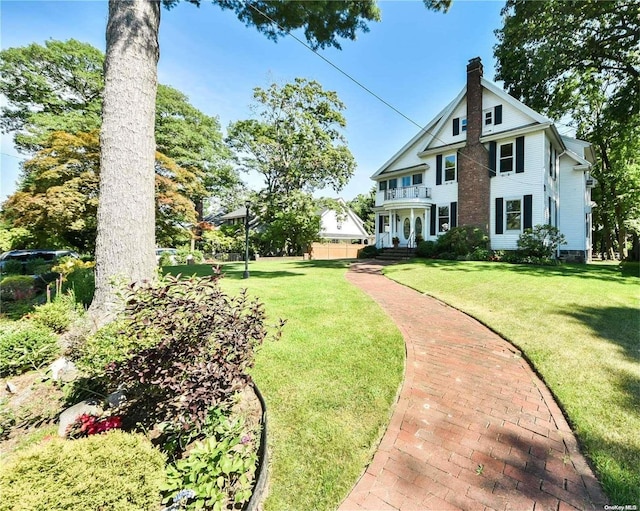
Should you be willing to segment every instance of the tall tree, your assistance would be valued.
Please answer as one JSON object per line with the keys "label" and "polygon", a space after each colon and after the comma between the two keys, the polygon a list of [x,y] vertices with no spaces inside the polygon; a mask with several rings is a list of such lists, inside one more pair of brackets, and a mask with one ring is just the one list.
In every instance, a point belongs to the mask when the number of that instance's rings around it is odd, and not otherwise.
{"label": "tall tree", "polygon": [[[228,139],[232,147],[237,150],[239,160],[245,168],[255,170],[263,176],[266,188],[260,193],[261,201],[260,221],[267,227],[263,233],[263,252],[295,254],[301,252],[317,235],[319,227],[316,208],[310,194],[315,190],[329,185],[336,191],[341,190],[353,173],[356,164],[346,145],[342,130],[347,124],[342,112],[345,108],[334,91],[325,91],[318,82],[297,78],[294,82],[283,85],[273,84],[266,89],[254,88],[254,110],[259,118],[240,121],[231,124],[228,130]],[[315,233],[308,227],[316,225]]]}
{"label": "tall tree", "polygon": [[232,123],[228,130],[228,139],[232,147],[238,151],[240,160],[245,168],[255,170],[263,175],[268,195],[282,194],[286,195],[294,191],[302,190],[310,192],[328,186],[339,192],[353,174],[355,162],[347,147],[341,131],[347,124],[342,112],[345,108],[334,91],[325,91],[318,82],[297,78],[294,82],[280,86],[273,83],[268,89],[254,88],[255,110],[259,118]]}
{"label": "tall tree", "polygon": [[[233,10],[240,20],[248,26],[252,25],[268,37],[275,40],[290,30],[303,29],[307,40],[315,49],[330,46],[340,48],[338,38],[355,39],[357,31],[368,31],[367,22],[380,20],[379,10],[373,0],[363,0],[351,2],[335,2],[317,1],[295,2],[283,0],[259,0],[248,2],[241,0],[213,0],[220,8]],[[134,0],[126,2],[110,0],[107,34],[107,57],[106,68],[115,70],[111,63],[120,62],[124,63],[136,60],[131,48],[139,46],[147,48],[145,69],[157,66],[157,43],[159,23],[159,3]],[[106,195],[116,198],[119,190],[128,179],[128,174],[120,170],[138,168],[149,181],[153,166],[148,162],[146,167],[137,168],[134,154],[137,148],[135,138],[129,138],[124,145],[117,146],[111,138],[112,132],[122,128],[116,121],[123,114],[104,109],[103,118],[114,117],[103,127],[104,155],[101,186],[112,188]],[[142,83],[138,78],[138,70],[131,66],[122,66],[119,84],[110,82],[108,74],[104,97],[107,103],[116,104],[120,95],[127,96],[127,103],[139,87],[143,85],[145,94],[154,93],[155,87],[152,79]],[[126,263],[118,268],[131,280],[148,275],[152,270],[150,258],[134,259],[128,264],[128,253],[118,254],[105,243],[99,245],[97,252],[98,266],[115,270],[117,265],[112,261],[117,257]],[[96,283],[98,291],[92,307],[96,310],[105,309],[112,292],[108,282],[111,277],[105,270],[99,274]],[[144,108],[141,104],[135,115],[137,132],[148,132],[153,126],[153,119],[141,114]],[[106,213],[99,217],[98,234],[120,228],[115,217]],[[148,231],[148,227],[135,226],[129,221],[127,237],[148,243],[145,237],[137,235]],[[447,9],[450,0],[425,0],[425,6],[435,9]],[[147,185],[147,192],[141,198],[147,211],[152,198]],[[169,7],[176,5],[179,0],[163,0],[164,6]],[[105,208],[116,209],[120,206],[116,202],[105,204]],[[153,246],[145,246],[144,250],[150,253]],[[198,6],[201,0],[189,0]],[[146,3],[152,3],[151,7],[140,7]],[[120,44],[125,38],[129,44]],[[150,265],[145,270],[140,265]],[[144,51],[139,57],[145,58]]]}
{"label": "tall tree", "polygon": [[375,233],[375,214],[374,210],[376,193],[377,189],[375,184],[367,194],[360,194],[346,204],[363,220],[365,230],[370,234]]}
{"label": "tall tree", "polygon": [[600,222],[605,243],[612,253],[615,237],[622,256],[626,254],[627,229],[638,224],[638,188],[637,165],[639,159],[637,139],[640,120],[640,20],[637,2],[630,0],[609,1],[595,0],[578,1],[550,0],[542,2],[529,2],[522,0],[508,0],[503,10],[504,26],[496,32],[499,41],[494,50],[498,61],[496,78],[504,81],[507,91],[533,108],[559,119],[570,115],[579,136],[592,142],[599,158],[593,172],[599,183],[597,217]]}

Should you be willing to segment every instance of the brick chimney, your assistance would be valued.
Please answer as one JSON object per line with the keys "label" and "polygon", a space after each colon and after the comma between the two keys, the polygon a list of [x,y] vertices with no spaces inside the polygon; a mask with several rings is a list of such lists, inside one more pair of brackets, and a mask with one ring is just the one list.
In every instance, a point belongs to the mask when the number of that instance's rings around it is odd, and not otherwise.
{"label": "brick chimney", "polygon": [[483,73],[481,58],[477,57],[470,60],[467,66],[467,88],[466,92],[467,114],[466,146],[458,151],[458,225],[479,227],[489,234],[490,212],[490,180],[488,168],[489,159],[488,152],[480,142],[483,118],[482,91],[481,80]]}

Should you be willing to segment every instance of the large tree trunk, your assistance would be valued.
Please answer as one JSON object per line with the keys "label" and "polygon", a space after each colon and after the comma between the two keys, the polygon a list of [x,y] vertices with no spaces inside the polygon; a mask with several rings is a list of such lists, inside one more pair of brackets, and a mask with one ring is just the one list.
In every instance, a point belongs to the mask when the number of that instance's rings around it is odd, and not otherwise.
{"label": "large tree trunk", "polygon": [[101,133],[100,137],[101,155],[100,195],[97,218],[96,261],[96,293],[91,309],[95,316],[102,317],[117,308],[115,280],[131,282],[153,278],[155,269],[155,223],[154,162],[155,148],[154,125],[157,82],[157,64],[159,56],[158,35],[160,19],[160,5],[158,1],[146,0],[110,0],[106,38],[105,81]]}

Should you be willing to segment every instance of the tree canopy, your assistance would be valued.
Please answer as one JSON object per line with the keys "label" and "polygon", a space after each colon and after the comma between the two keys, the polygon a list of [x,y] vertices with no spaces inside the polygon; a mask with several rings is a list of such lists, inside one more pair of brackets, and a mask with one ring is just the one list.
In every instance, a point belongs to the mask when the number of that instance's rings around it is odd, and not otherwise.
{"label": "tree canopy", "polygon": [[340,191],[354,172],[355,162],[346,145],[342,130],[347,124],[342,112],[345,108],[334,91],[325,91],[318,82],[297,78],[293,82],[283,85],[273,84],[266,89],[254,88],[254,110],[258,118],[240,121],[231,124],[228,130],[228,142],[237,151],[238,159],[245,168],[255,170],[263,176],[266,188],[259,194],[261,204],[260,219],[265,228],[262,234],[262,253],[300,253],[318,236],[319,224],[318,208],[311,196],[312,191],[330,186],[336,191]]}
{"label": "tree canopy", "polygon": [[593,143],[598,161],[592,172],[599,184],[593,195],[598,207],[594,209],[594,221],[603,248],[611,257],[615,247],[626,256],[627,231],[633,232],[637,244],[640,222],[640,174],[639,170],[640,154],[640,24],[637,2],[632,0],[606,1],[597,0],[529,2],[521,0],[508,0],[503,10],[504,26],[496,32],[499,41],[495,48],[497,63],[496,79],[504,81],[507,91],[531,107],[557,119],[570,118],[578,136]]}
{"label": "tree canopy", "polygon": [[[51,133],[43,143],[44,147],[31,159],[25,162],[19,189],[3,204],[3,217],[14,228],[24,228],[23,241],[35,247],[60,247],[71,248],[84,252],[93,252],[95,244],[99,190],[99,167],[100,149],[97,132],[72,134],[60,131]],[[156,153],[156,237],[162,244],[169,246],[189,240],[185,228],[196,220],[196,213],[189,196],[197,192],[192,189],[197,183],[189,171],[161,153]]]}

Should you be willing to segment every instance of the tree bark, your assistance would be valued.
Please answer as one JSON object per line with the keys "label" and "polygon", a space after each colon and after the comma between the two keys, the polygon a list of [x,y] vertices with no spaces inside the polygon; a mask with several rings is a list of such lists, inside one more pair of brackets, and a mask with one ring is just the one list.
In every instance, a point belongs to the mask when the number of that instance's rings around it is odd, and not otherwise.
{"label": "tree bark", "polygon": [[154,166],[155,146],[154,125],[157,84],[157,64],[159,56],[158,34],[160,19],[160,1],[146,0],[110,0],[106,37],[105,82],[100,140],[101,150],[100,194],[97,218],[96,260],[96,291],[91,310],[96,318],[111,314],[117,307],[117,281],[129,283],[153,278],[155,270],[155,195]]}

